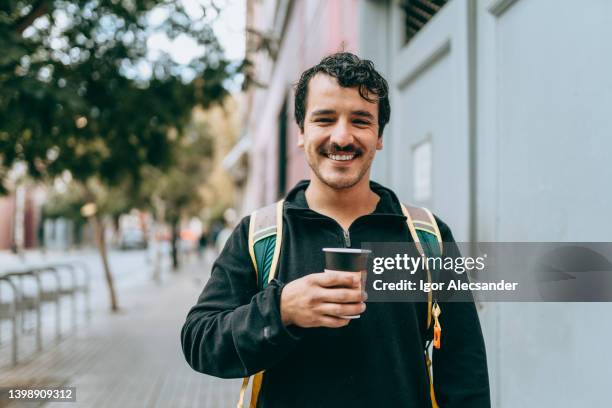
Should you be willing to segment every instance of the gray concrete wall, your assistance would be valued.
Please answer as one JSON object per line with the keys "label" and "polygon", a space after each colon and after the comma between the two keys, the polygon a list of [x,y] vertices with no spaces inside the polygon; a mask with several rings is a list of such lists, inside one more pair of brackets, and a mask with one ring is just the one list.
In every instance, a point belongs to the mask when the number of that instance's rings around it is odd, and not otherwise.
{"label": "gray concrete wall", "polygon": [[[502,241],[609,241],[612,237],[612,192],[610,188],[612,148],[612,47],[607,39],[612,38],[612,2],[601,0],[577,2],[566,0],[453,0],[407,45],[402,45],[400,11],[390,2],[362,1],[360,47],[362,54],[375,60],[392,84],[392,124],[385,136],[385,150],[374,167],[374,178],[395,188],[403,199],[429,206],[451,226],[457,240]],[[480,304],[480,314],[487,346],[494,407],[539,406],[574,407],[607,405],[606,390],[612,376],[612,353],[605,344],[612,333],[609,304],[505,304]],[[415,200],[414,147],[425,140],[431,140],[431,197],[423,201]],[[376,36],[372,34],[372,22],[386,21]]]}

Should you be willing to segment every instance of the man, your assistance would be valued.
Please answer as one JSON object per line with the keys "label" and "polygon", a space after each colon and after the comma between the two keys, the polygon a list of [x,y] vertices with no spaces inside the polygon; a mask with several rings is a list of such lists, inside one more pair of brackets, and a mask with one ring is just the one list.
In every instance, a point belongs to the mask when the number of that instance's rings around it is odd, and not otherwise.
{"label": "man", "polygon": [[[295,115],[300,130],[299,141],[311,170],[311,180],[298,183],[288,194],[284,203],[282,248],[276,278],[262,290],[257,287],[256,274],[249,255],[248,237],[249,217],[244,218],[233,233],[213,267],[211,277],[194,307],[190,311],[182,331],[182,345],[187,361],[197,371],[224,378],[245,377],[265,369],[258,407],[431,407],[428,376],[423,350],[426,338],[426,303],[371,303],[366,306],[366,295],[360,288],[358,272],[324,272],[323,247],[360,247],[362,242],[412,242],[397,196],[391,190],[370,181],[370,169],[377,150],[382,149],[384,128],[390,117],[387,83],[369,62],[349,53],[338,53],[323,59],[319,64],[304,72],[296,88]],[[445,303],[440,319],[444,332],[441,348],[434,351],[433,366],[436,399],[440,407],[490,407],[490,402],[485,350],[479,321],[473,302]],[[437,218],[444,242],[454,242],[450,229]],[[361,314],[359,319],[352,320],[342,317]]]}

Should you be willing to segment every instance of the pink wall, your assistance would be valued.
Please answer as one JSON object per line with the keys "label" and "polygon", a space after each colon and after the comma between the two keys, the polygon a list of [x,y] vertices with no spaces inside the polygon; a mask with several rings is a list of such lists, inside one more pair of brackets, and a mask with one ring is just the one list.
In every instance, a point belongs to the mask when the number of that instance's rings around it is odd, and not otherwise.
{"label": "pink wall", "polygon": [[[38,227],[40,226],[42,210],[42,203],[37,203],[35,199],[36,187],[27,186],[25,190],[25,206],[23,210],[24,245],[26,249],[38,247]],[[15,194],[11,194],[10,196],[0,197],[0,250],[8,250],[13,245],[16,213],[16,201]]]}
{"label": "pink wall", "polygon": [[38,228],[40,221],[41,208],[36,208],[36,204],[33,196],[34,192],[34,188],[27,188],[26,193],[24,215],[24,241],[25,248],[34,248],[38,246]]}
{"label": "pink wall", "polygon": [[0,250],[10,249],[13,239],[14,217],[15,203],[14,195],[0,198]]}

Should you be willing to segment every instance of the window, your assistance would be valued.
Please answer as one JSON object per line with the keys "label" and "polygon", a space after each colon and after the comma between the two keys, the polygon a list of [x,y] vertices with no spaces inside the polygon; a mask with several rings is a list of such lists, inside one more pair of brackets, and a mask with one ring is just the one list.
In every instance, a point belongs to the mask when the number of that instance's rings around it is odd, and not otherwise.
{"label": "window", "polygon": [[287,121],[288,111],[287,100],[286,98],[279,113],[278,120],[278,154],[277,183],[277,198],[283,198],[286,192],[287,176]]}
{"label": "window", "polygon": [[405,14],[405,43],[408,43],[433,17],[449,0],[402,0],[401,7]]}
{"label": "window", "polygon": [[431,139],[429,136],[427,139],[413,147],[413,188],[414,200],[419,203],[429,202],[432,197],[432,148]]}

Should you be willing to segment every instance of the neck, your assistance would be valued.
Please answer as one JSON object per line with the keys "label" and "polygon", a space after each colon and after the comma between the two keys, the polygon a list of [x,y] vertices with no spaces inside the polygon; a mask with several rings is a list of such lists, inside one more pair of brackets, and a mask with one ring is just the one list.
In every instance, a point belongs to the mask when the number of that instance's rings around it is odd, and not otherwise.
{"label": "neck", "polygon": [[368,214],[374,211],[379,199],[378,195],[371,190],[368,176],[364,177],[355,185],[351,187],[343,189],[335,189],[322,182],[313,173],[310,183],[305,192],[307,202],[310,208],[315,211],[333,218],[338,222],[346,229],[354,220],[360,216]]}

